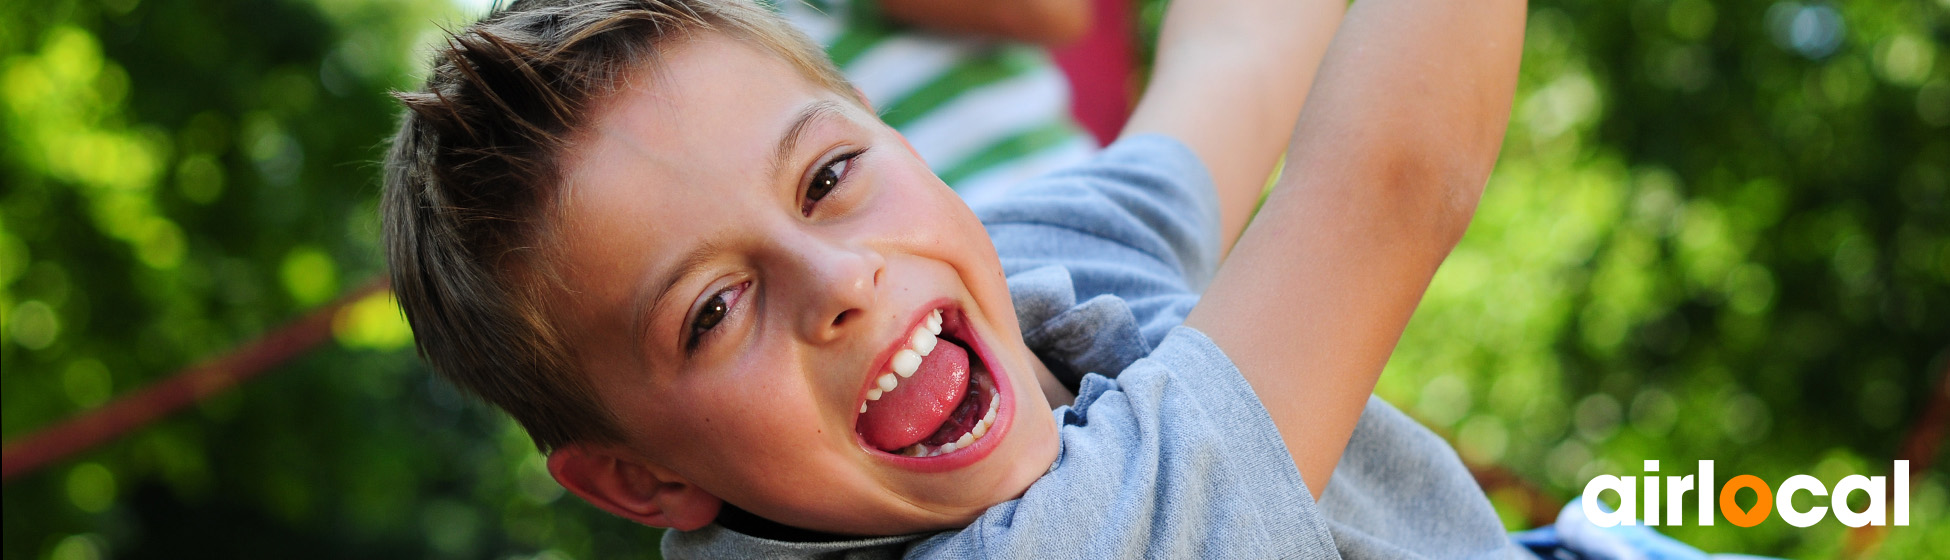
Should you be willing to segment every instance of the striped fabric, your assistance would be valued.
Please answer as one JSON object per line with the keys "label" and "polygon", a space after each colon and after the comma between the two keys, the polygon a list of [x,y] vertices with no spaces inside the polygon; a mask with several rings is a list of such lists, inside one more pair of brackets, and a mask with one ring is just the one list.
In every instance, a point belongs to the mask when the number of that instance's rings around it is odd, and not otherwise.
{"label": "striped fabric", "polygon": [[944,181],[970,200],[993,195],[1022,180],[1083,161],[1097,150],[1094,140],[1071,120],[1068,82],[1039,47],[973,37],[935,33],[895,23],[882,16],[874,0],[761,0],[822,46],[852,82],[863,91],[889,125],[898,128]]}

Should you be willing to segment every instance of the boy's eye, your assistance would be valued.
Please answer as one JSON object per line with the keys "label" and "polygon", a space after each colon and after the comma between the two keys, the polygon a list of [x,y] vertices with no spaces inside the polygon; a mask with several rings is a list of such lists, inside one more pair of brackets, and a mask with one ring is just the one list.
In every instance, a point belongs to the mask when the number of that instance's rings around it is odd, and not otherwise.
{"label": "boy's eye", "polygon": [[728,309],[722,293],[713,295],[711,300],[707,302],[694,321],[692,327],[694,332],[707,331],[714,327],[722,320]]}
{"label": "boy's eye", "polygon": [[802,204],[802,214],[809,216],[814,205],[837,188],[849,169],[852,160],[860,155],[864,151],[856,151],[841,156],[819,168],[814,174],[807,186]]}
{"label": "boy's eye", "polygon": [[686,350],[694,350],[705,335],[719,325],[728,316],[733,296],[746,285],[742,284],[719,291],[712,295],[697,312],[691,322],[685,342]]}

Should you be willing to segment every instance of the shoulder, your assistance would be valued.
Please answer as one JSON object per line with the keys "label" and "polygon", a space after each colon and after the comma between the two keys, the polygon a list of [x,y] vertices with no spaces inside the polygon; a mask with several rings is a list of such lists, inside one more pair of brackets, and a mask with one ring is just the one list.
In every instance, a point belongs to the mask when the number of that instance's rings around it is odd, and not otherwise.
{"label": "shoulder", "polygon": [[1174,139],[1160,135],[1144,135],[1122,139],[1086,163],[1021,184],[970,204],[987,228],[1005,272],[1011,276],[1040,268],[1061,267],[1067,270],[1078,302],[1110,294],[1129,302],[1150,345],[1156,345],[1170,328],[1179,324],[1215,271],[1220,256],[1216,197],[1202,164],[1190,150]]}

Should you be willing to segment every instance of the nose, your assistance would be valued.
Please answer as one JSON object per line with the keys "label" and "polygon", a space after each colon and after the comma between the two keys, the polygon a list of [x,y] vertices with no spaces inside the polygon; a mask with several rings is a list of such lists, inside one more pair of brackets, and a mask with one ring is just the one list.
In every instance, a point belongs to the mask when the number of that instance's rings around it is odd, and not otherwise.
{"label": "nose", "polygon": [[876,308],[880,283],[886,267],[886,260],[877,250],[851,243],[809,239],[807,243],[798,244],[790,259],[797,274],[794,297],[799,300],[797,323],[805,339],[817,343],[837,340],[848,331],[866,323],[865,317]]}

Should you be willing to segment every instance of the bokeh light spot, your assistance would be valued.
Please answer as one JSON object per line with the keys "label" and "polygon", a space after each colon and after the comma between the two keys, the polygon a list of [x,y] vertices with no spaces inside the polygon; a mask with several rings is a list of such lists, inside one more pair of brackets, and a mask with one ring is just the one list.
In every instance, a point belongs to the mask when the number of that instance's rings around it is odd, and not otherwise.
{"label": "bokeh light spot", "polygon": [[1633,398],[1630,411],[1630,420],[1633,428],[1643,434],[1655,437],[1662,437],[1669,433],[1677,421],[1679,409],[1676,399],[1669,393],[1657,388],[1648,388],[1642,390]]}
{"label": "bokeh light spot", "polygon": [[429,504],[423,509],[422,524],[430,543],[436,549],[450,557],[468,557],[473,555],[474,546],[481,528],[481,518],[474,508],[448,500],[438,500]]}
{"label": "bokeh light spot", "polygon": [[1461,377],[1454,375],[1443,375],[1430,381],[1421,389],[1416,410],[1429,423],[1439,426],[1452,425],[1468,414],[1472,405],[1472,396],[1468,382]]}
{"label": "bokeh light spot", "polygon": [[98,534],[88,534],[72,535],[62,539],[52,548],[48,555],[48,560],[101,560],[108,557],[106,551],[107,547],[105,541]]}
{"label": "bokeh light spot", "polygon": [[288,252],[280,269],[281,278],[289,295],[299,304],[309,306],[323,303],[336,294],[338,287],[336,265],[332,258],[316,247],[300,246]]}
{"label": "bokeh light spot", "polygon": [[334,334],[340,344],[349,348],[360,348],[378,350],[389,350],[402,348],[412,343],[413,337],[410,325],[406,321],[392,292],[383,291],[361,299],[342,309],[334,318],[333,326]]}
{"label": "bokeh light spot", "polygon": [[1769,8],[1765,16],[1767,28],[1776,45],[1810,59],[1826,58],[1840,48],[1846,35],[1847,25],[1841,13],[1831,6],[1824,4],[1804,4],[1797,2],[1779,2]]}
{"label": "bokeh light spot", "polygon": [[112,394],[113,384],[110,371],[101,361],[91,358],[83,358],[70,363],[62,372],[62,383],[67,395],[76,406],[82,408],[91,408],[106,402]]}
{"label": "bokeh light spot", "polygon": [[1900,34],[1883,39],[1878,43],[1874,56],[1876,67],[1883,78],[1893,84],[1905,86],[1916,86],[1922,84],[1929,76],[1934,64],[1934,47],[1923,38],[1910,34]]}
{"label": "bokeh light spot", "polygon": [[187,200],[200,204],[208,204],[215,201],[223,192],[225,177],[223,169],[214,158],[206,154],[195,154],[185,158],[178,166],[176,173],[176,182],[179,193]]}
{"label": "bokeh light spot", "polygon": [[1487,414],[1472,416],[1457,433],[1457,441],[1459,449],[1464,457],[1478,464],[1495,464],[1503,458],[1509,443],[1509,433],[1502,420],[1496,416]]}
{"label": "bokeh light spot", "polygon": [[114,474],[98,463],[88,462],[78,465],[69,471],[66,481],[66,488],[69,500],[76,508],[89,513],[98,513],[106,510],[114,504],[117,494],[117,482]]}
{"label": "bokeh light spot", "polygon": [[1728,303],[1735,311],[1749,315],[1758,315],[1767,311],[1773,302],[1775,291],[1774,277],[1766,267],[1748,262],[1729,273],[1724,287]]}
{"label": "bokeh light spot", "polygon": [[157,216],[144,220],[137,243],[138,256],[143,263],[159,270],[171,270],[179,265],[187,249],[187,245],[181,230],[173,221]]}
{"label": "bokeh light spot", "polygon": [[44,349],[53,343],[59,335],[61,327],[59,319],[53,309],[43,302],[35,300],[28,300],[16,306],[7,318],[7,325],[14,342],[25,348],[32,350]]}
{"label": "bokeh light spot", "polygon": [[1621,407],[1616,399],[1607,394],[1598,393],[1587,396],[1577,405],[1574,415],[1574,422],[1579,435],[1587,441],[1598,443],[1610,438],[1616,430],[1622,415]]}
{"label": "bokeh light spot", "polygon": [[1770,430],[1772,421],[1770,411],[1766,402],[1751,394],[1740,393],[1727,398],[1720,409],[1722,413],[1721,426],[1728,438],[1734,442],[1746,444],[1757,442],[1766,437]]}
{"label": "bokeh light spot", "polygon": [[1716,12],[1712,4],[1704,0],[1678,0],[1669,5],[1667,13],[1669,27],[1677,37],[1689,40],[1698,40],[1710,35],[1716,22]]}

